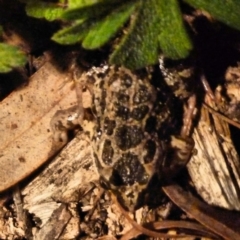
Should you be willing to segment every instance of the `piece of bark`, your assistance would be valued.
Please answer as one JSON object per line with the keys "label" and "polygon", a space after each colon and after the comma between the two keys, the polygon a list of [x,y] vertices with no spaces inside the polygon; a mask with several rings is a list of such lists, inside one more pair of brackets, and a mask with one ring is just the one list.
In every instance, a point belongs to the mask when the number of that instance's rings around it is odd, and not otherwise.
{"label": "piece of bark", "polygon": [[[52,160],[42,173],[41,173],[30,183],[26,186],[22,192],[23,195],[27,195],[23,198],[26,206],[29,201],[32,204],[38,204],[44,202],[48,200],[67,201],[79,201],[79,193],[75,194],[75,191],[80,191],[87,185],[91,182],[98,179],[98,175],[94,165],[92,164],[91,149],[87,136],[80,132],[75,138],[65,147],[57,157]],[[40,192],[42,194],[36,194]]]}
{"label": "piece of bark", "polygon": [[240,203],[239,199],[240,195],[240,164],[239,157],[232,142],[229,129],[228,124],[220,119],[219,117],[209,114],[206,109],[202,109],[200,119],[197,126],[194,130],[193,137],[195,143],[196,153],[192,157],[187,166],[190,176],[197,191],[202,198],[209,204],[225,208],[231,210],[240,210]]}
{"label": "piece of bark", "polygon": [[60,206],[56,209],[53,212],[51,216],[47,222],[35,235],[34,239],[37,240],[44,240],[55,239],[59,239],[60,235],[61,235],[63,230],[68,223],[71,218],[71,214],[67,208],[68,207],[64,204],[60,204]]}
{"label": "piece of bark", "polygon": [[[84,194],[86,192],[92,187],[91,183],[98,180],[98,175],[94,165],[92,164],[91,151],[91,147],[84,134],[79,133],[47,167],[44,171],[27,186],[25,188],[22,192],[24,199],[24,206],[30,213],[34,213],[36,217],[40,218],[42,222],[41,226],[45,224],[54,209],[58,207],[57,202],[63,202],[67,203],[72,202],[78,202]],[[45,213],[46,209],[48,209],[48,213]]]}

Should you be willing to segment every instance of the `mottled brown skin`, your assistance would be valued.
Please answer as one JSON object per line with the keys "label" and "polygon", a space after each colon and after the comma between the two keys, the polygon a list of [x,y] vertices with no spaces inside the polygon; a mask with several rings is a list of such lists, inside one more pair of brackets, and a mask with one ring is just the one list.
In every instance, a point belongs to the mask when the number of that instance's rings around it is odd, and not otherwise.
{"label": "mottled brown skin", "polygon": [[[80,82],[84,85],[94,82],[91,88],[93,96],[92,110],[95,120],[90,136],[92,140],[93,157],[100,176],[100,181],[104,187],[111,190],[117,197],[119,201],[123,206],[131,211],[135,210],[144,199],[144,195],[147,190],[149,183],[154,175],[161,179],[162,172],[167,161],[167,157],[170,147],[173,154],[175,162],[180,161],[179,165],[184,165],[189,160],[193,145],[191,141],[178,137],[173,136],[175,125],[175,120],[173,114],[174,105],[168,95],[158,86],[153,86],[151,82],[152,75],[148,71],[133,72],[125,68],[112,66],[108,67],[103,68],[92,68],[88,73],[81,76]],[[168,170],[172,168],[168,166]]]}

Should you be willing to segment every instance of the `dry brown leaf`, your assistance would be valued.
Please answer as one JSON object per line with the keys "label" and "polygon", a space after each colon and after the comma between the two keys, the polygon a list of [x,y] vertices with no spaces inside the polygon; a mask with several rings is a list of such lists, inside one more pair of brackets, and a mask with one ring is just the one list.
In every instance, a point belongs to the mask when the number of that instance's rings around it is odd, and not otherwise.
{"label": "dry brown leaf", "polygon": [[76,95],[72,85],[71,79],[69,74],[59,72],[51,63],[47,62],[44,66],[37,71],[30,79],[29,84],[15,91],[0,103],[0,130],[1,134],[0,143],[0,192],[14,185],[29,175],[40,166],[62,146],[53,146],[52,139],[52,133],[50,127],[50,122],[51,118],[57,110],[69,107],[76,103]]}

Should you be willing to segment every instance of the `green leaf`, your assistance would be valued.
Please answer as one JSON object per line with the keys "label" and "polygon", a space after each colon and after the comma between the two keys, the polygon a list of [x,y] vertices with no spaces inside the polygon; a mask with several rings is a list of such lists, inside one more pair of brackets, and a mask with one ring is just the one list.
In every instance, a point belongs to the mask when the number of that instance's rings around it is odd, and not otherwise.
{"label": "green leaf", "polygon": [[69,44],[74,44],[80,41],[85,37],[89,30],[89,29],[93,23],[91,22],[93,21],[86,21],[82,20],[80,21],[79,21],[72,26],[63,28],[63,29],[57,32],[53,35],[51,39],[59,43],[60,44],[68,45]]}
{"label": "green leaf", "polygon": [[[89,31],[98,21],[97,17],[99,17],[99,15],[103,15],[102,10],[105,14],[109,9],[110,5],[103,4],[103,7],[101,1],[96,1],[101,3],[96,4],[95,5],[93,0],[85,1],[82,0],[79,4],[79,5],[83,6],[82,7],[71,9],[67,11],[62,14],[62,18],[67,19],[73,19],[77,21],[71,26],[70,27],[66,27],[57,32],[53,35],[52,40],[53,40],[61,44],[74,44],[82,40],[86,36]],[[111,4],[111,8],[113,7]]]}
{"label": "green leaf", "polygon": [[68,9],[77,8],[79,8],[95,4],[99,2],[99,0],[68,0]]}
{"label": "green leaf", "polygon": [[67,10],[67,11],[63,13],[62,18],[68,20],[77,20],[81,19],[90,18],[95,20],[101,16],[106,15],[109,11],[113,10],[119,6],[120,5],[124,4],[124,2],[120,0],[99,0],[98,3],[94,4],[83,4],[83,5],[78,7],[78,8]]}
{"label": "green leaf", "polygon": [[151,0],[147,1],[141,0],[139,3],[139,7],[134,14],[129,31],[122,40],[120,44],[110,57],[110,62],[114,64],[120,65],[122,64],[131,69],[139,68],[156,63],[158,58],[160,47],[166,56],[176,59],[186,57],[189,53],[192,47],[191,42],[185,30],[177,0]]}
{"label": "green leaf", "polygon": [[85,48],[90,49],[94,49],[99,47],[106,43],[119,29],[127,20],[130,15],[134,9],[134,2],[128,2],[130,3],[121,6],[117,8],[104,18],[95,19],[89,18],[86,20],[81,20],[77,22],[72,26],[64,28],[53,35],[52,40],[53,40],[61,44],[74,44],[82,40],[83,40],[82,44]]}
{"label": "green leaf", "polygon": [[120,41],[120,43],[110,57],[110,62],[114,64],[121,65],[134,69],[143,67],[157,62],[160,49],[161,48],[165,55],[171,58],[177,59],[186,57],[192,48],[191,42],[184,27],[181,13],[177,0],[130,0],[126,2],[121,0],[100,0],[95,4],[91,1],[81,2],[85,7],[67,10],[62,17],[70,20],[83,19],[70,27],[65,28],[54,34],[52,39],[61,44],[73,44],[82,41],[82,46],[87,49],[94,49],[102,46],[116,33],[131,16],[129,27],[124,31],[126,32]]}
{"label": "green leaf", "polygon": [[55,3],[50,3],[48,2],[28,0],[25,8],[27,15],[37,18],[44,18],[49,21],[52,21],[60,18],[60,17],[63,13],[65,11],[63,7],[60,7],[61,3],[61,1],[59,4]]}
{"label": "green leaf", "polygon": [[22,51],[20,51],[17,47],[2,43],[0,43],[0,72],[6,73],[12,70],[12,68],[17,67],[23,66],[27,62],[27,58]]}
{"label": "green leaf", "polygon": [[135,3],[131,2],[128,4],[126,4],[120,7],[114,11],[112,12],[104,18],[100,20],[91,28],[89,32],[84,39],[82,43],[82,46],[87,49],[95,49],[100,47],[106,43],[122,26],[128,19],[135,7]]}
{"label": "green leaf", "polygon": [[143,67],[147,65],[156,63],[158,56],[158,41],[157,37],[159,32],[159,23],[160,19],[158,14],[156,10],[158,7],[158,5],[161,0],[150,0],[148,1],[142,0],[138,2],[138,7],[133,15],[131,20],[130,27],[127,33],[123,38],[119,45],[110,57],[110,62],[117,65],[124,65],[131,69],[135,69]]}
{"label": "green leaf", "polygon": [[205,0],[184,0],[185,2],[198,9],[204,10],[210,13],[212,16],[230,26],[239,30],[240,30],[240,1],[238,0],[211,0],[213,1]]}
{"label": "green leaf", "polygon": [[175,59],[183,58],[187,56],[192,48],[192,45],[183,23],[182,16],[177,0],[161,0],[157,9],[158,10],[158,14],[161,18],[160,19],[160,33],[158,36],[159,41],[161,50],[163,51],[164,55],[170,58]]}

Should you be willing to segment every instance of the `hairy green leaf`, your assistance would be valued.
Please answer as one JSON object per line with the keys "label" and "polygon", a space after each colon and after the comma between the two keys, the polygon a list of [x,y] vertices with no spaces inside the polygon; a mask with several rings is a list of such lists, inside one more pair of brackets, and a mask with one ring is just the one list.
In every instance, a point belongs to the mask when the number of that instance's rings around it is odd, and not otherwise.
{"label": "hairy green leaf", "polygon": [[85,4],[77,8],[71,9],[70,9],[63,14],[62,17],[67,20],[75,20],[89,18],[95,20],[100,17],[105,15],[112,10],[116,9],[119,5],[125,4],[123,1],[119,0],[100,0],[102,1],[98,1],[98,3],[94,4]]}
{"label": "hairy green leaf", "polygon": [[95,4],[101,1],[102,0],[68,0],[68,4],[67,4],[69,9],[75,8],[79,8]]}
{"label": "hairy green leaf", "polygon": [[63,18],[74,20],[85,19],[78,23],[61,30],[55,34],[52,39],[62,44],[73,44],[82,41],[82,46],[87,49],[94,49],[100,47],[106,43],[121,27],[128,20],[131,14],[129,26],[116,49],[110,57],[110,62],[119,65],[124,65],[129,68],[140,68],[157,62],[160,48],[166,56],[176,59],[186,57],[189,53],[192,47],[191,42],[186,32],[177,0],[150,0],[146,1],[142,0],[133,0],[126,2],[118,0],[102,0],[93,5],[93,1],[82,1],[83,7],[69,10],[63,13]]}
{"label": "hairy green leaf", "polygon": [[177,0],[153,0],[145,1],[139,1],[139,7],[133,15],[131,24],[128,32],[122,40],[120,44],[110,57],[110,62],[119,65],[123,64],[129,68],[140,68],[144,66],[156,63],[157,61],[160,48],[164,53],[167,56],[171,58],[177,59],[186,57],[189,53],[192,47],[191,42],[185,30]]}
{"label": "hairy green leaf", "polygon": [[[66,27],[54,34],[55,35],[51,38],[61,44],[74,44],[81,41],[84,48],[89,49],[94,49],[102,46],[113,37],[120,28],[130,19],[127,29],[124,29],[124,34],[110,57],[110,62],[119,65],[124,65],[129,68],[140,68],[157,62],[158,57],[160,50],[168,57],[175,59],[183,58],[187,56],[193,47],[183,22],[182,15],[179,7],[178,0],[130,0],[126,1],[118,0],[70,0],[67,2],[68,10],[63,10],[59,4],[64,4],[66,0],[59,0],[58,4],[40,1],[24,0],[27,4],[26,10],[35,17],[43,17],[49,20],[60,18],[76,21],[70,27]],[[235,28],[240,29],[240,4],[239,0],[216,0],[212,1],[202,0],[183,0],[196,8],[206,10],[216,18]]]}
{"label": "hairy green leaf", "polygon": [[12,70],[12,68],[17,67],[23,66],[27,62],[27,58],[22,51],[20,51],[17,47],[2,43],[0,43],[0,72],[4,72],[4,73],[8,72]]}
{"label": "hairy green leaf", "polygon": [[210,13],[212,16],[228,25],[239,30],[240,30],[240,1],[238,0],[216,0],[212,1],[206,0],[183,0],[187,3],[198,9],[204,10]]}
{"label": "hairy green leaf", "polygon": [[31,1],[27,1],[26,0],[27,4],[25,8],[27,14],[32,17],[39,18],[44,18],[49,21],[52,21],[60,18],[60,17],[64,11],[64,9],[65,8],[61,7],[61,3],[57,4],[58,3],[52,3],[40,1],[35,1],[29,0]]}
{"label": "hairy green leaf", "polygon": [[138,7],[132,17],[131,21],[130,26],[127,33],[123,38],[119,45],[110,57],[110,62],[119,65],[124,65],[129,68],[134,69],[143,67],[149,64],[155,64],[158,58],[158,40],[159,26],[160,28],[159,22],[160,20],[156,10],[158,6],[160,0],[151,0],[147,1],[141,0],[143,1],[138,1]]}
{"label": "hairy green leaf", "polygon": [[91,25],[93,24],[92,21],[86,21],[83,20],[79,21],[72,26],[63,28],[64,29],[60,30],[53,35],[52,38],[52,39],[60,44],[74,44],[80,41],[85,37],[88,32]]}
{"label": "hairy green leaf", "polygon": [[82,43],[83,47],[87,49],[95,49],[100,47],[106,43],[122,26],[128,19],[135,7],[135,4],[132,2],[128,3],[130,4],[126,4],[116,9],[104,18],[100,20],[93,25],[89,32],[84,39]]}
{"label": "hairy green leaf", "polygon": [[164,54],[168,57],[175,59],[183,58],[187,56],[192,48],[192,45],[183,23],[182,16],[177,0],[161,0],[157,9],[160,17],[160,33],[158,36],[160,47]]}
{"label": "hairy green leaf", "polygon": [[90,49],[98,48],[107,42],[119,29],[128,19],[128,18],[134,9],[134,1],[130,1],[127,4],[118,6],[105,17],[93,18],[88,18],[85,20],[78,20],[73,26],[67,27],[59,31],[53,35],[52,39],[57,42],[61,44],[74,44],[78,42],[83,40],[82,44],[85,48]]}

